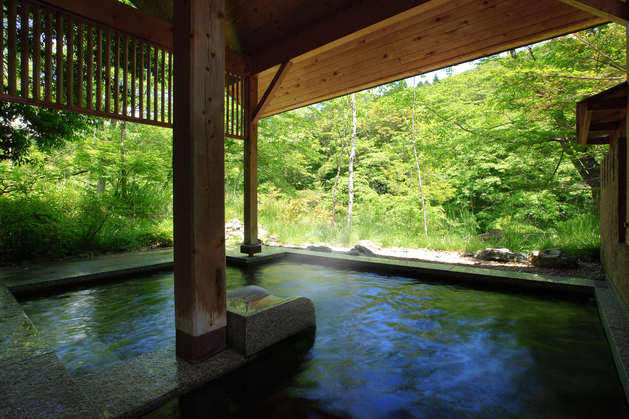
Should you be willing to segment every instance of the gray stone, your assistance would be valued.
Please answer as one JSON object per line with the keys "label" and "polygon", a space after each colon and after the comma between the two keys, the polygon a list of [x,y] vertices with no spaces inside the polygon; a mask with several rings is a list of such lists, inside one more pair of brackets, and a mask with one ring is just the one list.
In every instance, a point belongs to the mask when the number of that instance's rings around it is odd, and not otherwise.
{"label": "gray stone", "polygon": [[529,260],[526,255],[514,252],[512,252],[506,248],[496,248],[488,248],[477,251],[474,255],[475,259],[490,261],[497,261],[512,262],[525,263]]}
{"label": "gray stone", "polygon": [[564,249],[558,248],[552,248],[548,249],[544,249],[533,253],[531,260],[531,262],[534,266],[550,268],[569,269],[578,267],[578,262],[576,258],[567,254]]}
{"label": "gray stone", "polygon": [[311,251],[315,251],[327,253],[332,253],[332,249],[330,247],[326,246],[311,245],[306,248]]}
{"label": "gray stone", "polygon": [[596,262],[600,260],[600,253],[599,251],[595,251],[591,250],[593,251],[587,251],[583,252],[577,256],[578,261],[586,263],[591,263]]}
{"label": "gray stone", "polygon": [[352,256],[360,256],[360,251],[354,248],[352,248],[347,254],[347,255]]}
{"label": "gray stone", "polygon": [[306,297],[292,297],[283,299],[270,295],[256,300],[248,301],[238,298],[227,298],[227,345],[238,353],[248,357],[285,339],[316,323],[314,304]]}
{"label": "gray stone", "polygon": [[477,238],[481,239],[483,241],[487,240],[494,239],[498,240],[503,238],[503,233],[501,229],[493,229],[489,232],[477,235]]}
{"label": "gray stone", "polygon": [[466,258],[472,258],[474,257],[474,253],[470,252],[464,252],[462,256]]}
{"label": "gray stone", "polygon": [[381,249],[374,244],[374,243],[369,240],[360,240],[354,247],[354,249],[358,250],[359,252],[368,256],[373,256]]}
{"label": "gray stone", "polygon": [[6,365],[2,367],[2,385],[0,389],[0,418],[100,418],[101,416],[68,373],[66,369],[54,353],[48,353],[17,364]]}
{"label": "gray stone", "polygon": [[227,292],[227,298],[235,298],[244,300],[248,302],[258,299],[263,298],[269,295],[267,290],[261,287],[250,285],[245,287],[230,291]]}

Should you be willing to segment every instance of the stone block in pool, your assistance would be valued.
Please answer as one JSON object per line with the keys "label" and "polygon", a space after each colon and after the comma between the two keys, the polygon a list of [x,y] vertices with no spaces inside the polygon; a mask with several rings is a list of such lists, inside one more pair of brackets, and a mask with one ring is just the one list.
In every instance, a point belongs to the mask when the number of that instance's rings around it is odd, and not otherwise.
{"label": "stone block in pool", "polygon": [[302,297],[279,298],[269,294],[263,288],[251,286],[227,292],[227,345],[244,356],[248,357],[285,339],[316,323],[314,305],[310,299]]}

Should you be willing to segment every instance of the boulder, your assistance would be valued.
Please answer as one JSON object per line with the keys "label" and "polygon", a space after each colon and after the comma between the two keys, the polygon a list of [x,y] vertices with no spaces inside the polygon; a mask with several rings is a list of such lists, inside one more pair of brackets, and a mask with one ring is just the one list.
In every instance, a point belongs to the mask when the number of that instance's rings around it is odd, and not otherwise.
{"label": "boulder", "polygon": [[354,247],[354,249],[358,250],[359,252],[368,256],[373,256],[381,249],[374,244],[374,243],[369,240],[360,240]]}
{"label": "boulder", "polygon": [[496,248],[488,248],[477,251],[474,255],[475,259],[490,261],[516,262],[521,263],[525,263],[529,261],[526,255],[520,253],[512,252],[506,248]]}
{"label": "boulder", "polygon": [[530,262],[535,266],[550,268],[569,269],[578,267],[578,260],[574,257],[567,254],[564,249],[558,248],[550,248],[534,252]]}

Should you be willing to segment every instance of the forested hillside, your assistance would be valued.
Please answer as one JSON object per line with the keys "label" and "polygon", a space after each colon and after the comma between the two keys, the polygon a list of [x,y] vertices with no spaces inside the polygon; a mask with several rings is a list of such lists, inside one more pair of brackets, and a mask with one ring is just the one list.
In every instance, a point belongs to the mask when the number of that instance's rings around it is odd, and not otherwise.
{"label": "forested hillside", "polygon": [[[415,85],[402,81],[261,120],[259,127],[260,223],[283,243],[311,242],[348,245],[362,238],[384,245],[471,250],[483,246],[474,236],[495,227],[505,231],[505,244],[518,251],[559,244],[574,250],[597,246],[597,212],[602,146],[583,149],[575,144],[575,102],[626,80],[624,28],[610,24],[475,62],[475,69],[438,80],[417,76]],[[168,130],[128,123],[89,119],[0,102],[0,252],[4,261],[38,257],[56,258],[81,253],[94,253],[172,244],[172,133]],[[226,194],[228,218],[240,216],[242,205],[242,143],[226,138]],[[348,216],[351,188],[354,192],[351,221]],[[350,177],[350,155],[354,172]]]}

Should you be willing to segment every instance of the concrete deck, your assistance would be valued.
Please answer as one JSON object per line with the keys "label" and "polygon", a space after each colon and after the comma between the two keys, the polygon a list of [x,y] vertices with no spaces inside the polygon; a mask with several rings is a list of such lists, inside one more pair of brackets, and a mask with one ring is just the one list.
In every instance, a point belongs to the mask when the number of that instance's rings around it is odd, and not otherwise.
{"label": "concrete deck", "polygon": [[[167,347],[108,367],[78,379],[72,379],[58,358],[22,310],[13,296],[45,292],[61,288],[112,280],[154,272],[170,270],[173,266],[173,250],[156,250],[21,266],[0,269],[0,410],[0,418],[70,417],[85,418],[137,417],[199,386],[243,365],[256,357],[245,358],[230,349],[198,365],[191,365],[177,357],[173,347]],[[280,259],[306,263],[320,264],[330,267],[366,271],[446,282],[516,288],[523,290],[596,296],[599,312],[629,401],[629,382],[627,371],[629,364],[629,317],[614,288],[606,281],[538,275],[441,264],[353,256],[265,247],[263,254],[247,257],[231,251],[226,257],[229,265],[247,265],[265,263]]]}

